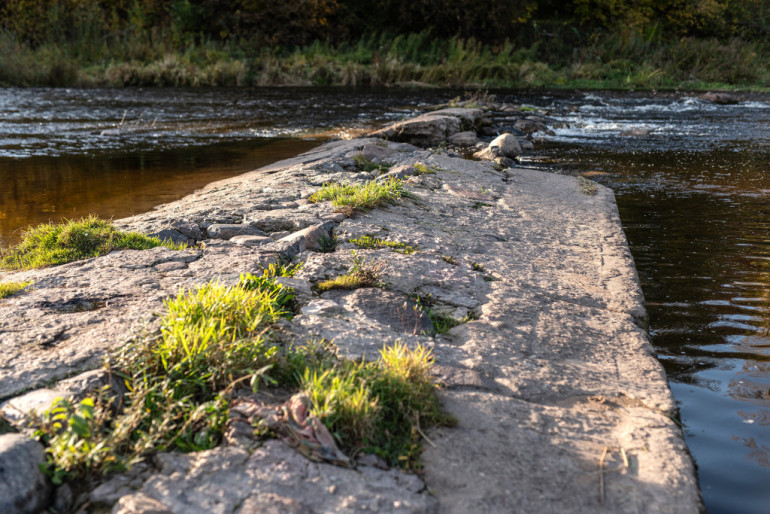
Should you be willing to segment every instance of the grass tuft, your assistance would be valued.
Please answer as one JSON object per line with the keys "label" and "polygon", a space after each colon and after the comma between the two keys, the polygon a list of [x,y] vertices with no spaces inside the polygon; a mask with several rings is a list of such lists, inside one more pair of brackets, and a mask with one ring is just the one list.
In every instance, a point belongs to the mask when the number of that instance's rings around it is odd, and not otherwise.
{"label": "grass tuft", "polygon": [[431,166],[430,167],[421,163],[417,163],[412,166],[416,169],[419,174],[435,174],[439,171],[441,171],[439,168]]}
{"label": "grass tuft", "polygon": [[61,264],[105,254],[117,249],[132,249],[143,250],[163,245],[173,249],[184,249],[187,245],[179,245],[137,233],[120,231],[110,223],[93,216],[76,220],[69,220],[60,224],[41,224],[24,232],[22,240],[18,245],[0,253],[0,268],[9,269],[28,269]]}
{"label": "grass tuft", "polygon": [[373,363],[342,361],[327,369],[306,369],[300,388],[312,398],[314,414],[319,417],[335,436],[343,449],[350,451],[361,450],[378,455],[390,464],[409,469],[419,468],[422,428],[437,424],[450,425],[453,421],[442,413],[435,393],[436,387],[430,376],[432,357],[430,351],[421,346],[412,351],[399,341],[393,345],[382,349],[378,361]]}
{"label": "grass tuft", "polygon": [[6,283],[0,283],[0,299],[8,297],[20,291],[32,283],[33,282],[8,282]]}
{"label": "grass tuft", "polygon": [[357,211],[366,211],[385,204],[390,203],[407,194],[402,180],[392,178],[387,181],[370,181],[362,185],[346,183],[326,185],[308,198],[310,202],[331,201],[338,211],[343,212],[349,215]]}
{"label": "grass tuft", "polygon": [[353,262],[347,274],[343,275],[316,284],[316,288],[320,293],[334,289],[355,289],[365,287],[375,287],[381,285],[380,278],[382,272],[385,266],[385,262],[381,261],[373,262],[367,262],[363,257],[359,256],[353,250]]}
{"label": "grass tuft", "polygon": [[351,239],[348,241],[360,248],[371,249],[386,248],[391,248],[395,252],[409,255],[415,253],[416,249],[413,247],[404,243],[400,242],[385,240],[368,235],[364,235],[356,239]]}

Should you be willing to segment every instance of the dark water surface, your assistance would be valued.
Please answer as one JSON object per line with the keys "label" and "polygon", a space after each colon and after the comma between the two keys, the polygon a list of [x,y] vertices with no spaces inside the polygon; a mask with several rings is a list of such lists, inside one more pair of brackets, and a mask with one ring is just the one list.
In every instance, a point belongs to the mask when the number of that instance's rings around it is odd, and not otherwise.
{"label": "dark water surface", "polygon": [[[711,513],[766,513],[770,509],[770,97],[755,96],[734,106],[716,106],[684,94],[542,93],[526,94],[498,92],[498,99],[544,108],[555,121],[567,122],[525,159],[525,165],[565,173],[583,172],[614,189],[647,301],[652,339],[679,404],[687,442],[696,461],[706,504]],[[119,218],[187,194],[213,180],[231,176],[308,149],[330,134],[364,128],[413,114],[418,106],[442,102],[459,94],[455,91],[353,90],[279,88],[247,90],[90,90],[0,89],[0,248],[16,240],[20,226],[92,213]]]}

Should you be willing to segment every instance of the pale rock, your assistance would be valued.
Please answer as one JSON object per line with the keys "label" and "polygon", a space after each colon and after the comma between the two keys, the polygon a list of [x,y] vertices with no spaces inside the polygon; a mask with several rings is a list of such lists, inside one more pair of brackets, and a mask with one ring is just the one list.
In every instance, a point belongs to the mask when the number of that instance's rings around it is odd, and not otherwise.
{"label": "pale rock", "polygon": [[535,147],[532,141],[530,141],[526,139],[521,139],[521,137],[518,141],[518,142],[523,152],[524,151],[534,151]]}
{"label": "pale rock", "polygon": [[110,514],[180,514],[180,512],[175,512],[167,508],[160,502],[150,497],[140,493],[122,497],[115,505]]}
{"label": "pale rock", "polygon": [[448,108],[427,113],[412,119],[396,123],[384,129],[374,132],[369,136],[378,137],[420,145],[436,145],[446,141],[448,137],[460,132],[474,129],[482,117],[482,111],[478,109]]}
{"label": "pale rock", "polygon": [[388,172],[378,177],[378,180],[400,179],[402,180],[407,178],[418,174],[418,170],[414,166],[406,164],[392,167]]}
{"label": "pale rock", "polygon": [[16,424],[22,423],[26,417],[34,414],[41,415],[51,407],[58,398],[71,398],[72,394],[66,391],[47,389],[38,389],[13,398],[0,405],[0,413],[8,420]]}
{"label": "pale rock", "polygon": [[216,239],[224,239],[228,240],[237,236],[265,236],[264,232],[251,225],[237,224],[211,224],[206,230],[209,237]]}
{"label": "pale rock", "polygon": [[320,299],[311,301],[300,309],[300,313],[306,316],[333,316],[344,312],[344,308],[336,302],[326,299]]}
{"label": "pale rock", "polygon": [[230,241],[242,246],[249,247],[249,248],[253,247],[260,246],[274,240],[271,237],[251,235],[240,235],[231,238]]}
{"label": "pale rock", "polygon": [[335,223],[330,221],[320,224],[311,226],[283,237],[279,241],[292,243],[296,243],[300,238],[304,239],[305,249],[317,252],[325,250],[325,244],[328,244],[332,237],[332,233]]}
{"label": "pale rock", "polygon": [[475,131],[464,131],[451,136],[446,140],[451,144],[462,146],[471,146],[475,145],[478,141],[477,135]]}
{"label": "pale rock", "polygon": [[42,472],[40,468],[46,461],[44,449],[40,443],[20,434],[0,434],[0,511],[4,514],[37,514],[45,511],[50,502],[51,486],[47,478]]}
{"label": "pale rock", "polygon": [[474,157],[486,160],[494,160],[500,157],[510,158],[511,159],[521,154],[521,147],[517,138],[508,133],[499,136],[492,141],[487,148],[474,154]]}

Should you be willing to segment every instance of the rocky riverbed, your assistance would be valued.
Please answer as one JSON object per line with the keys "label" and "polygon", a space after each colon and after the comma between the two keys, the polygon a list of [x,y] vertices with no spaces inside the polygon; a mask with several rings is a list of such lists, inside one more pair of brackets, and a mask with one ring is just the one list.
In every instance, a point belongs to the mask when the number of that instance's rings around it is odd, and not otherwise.
{"label": "rocky riverbed", "polygon": [[[99,367],[106,353],[127,343],[139,331],[155,331],[164,300],[187,288],[216,280],[228,285],[278,259],[304,263],[298,274],[286,282],[298,293],[299,314],[280,328],[298,340],[327,339],[340,357],[373,359],[382,346],[400,340],[410,346],[426,345],[433,351],[442,404],[458,425],[428,431],[423,458],[424,472],[418,475],[387,468],[375,457],[359,456],[353,469],[309,461],[279,440],[259,441],[248,431],[232,435],[217,449],[189,454],[163,453],[82,493],[50,485],[36,467],[43,455],[40,445],[16,434],[0,435],[0,512],[38,512],[52,505],[57,511],[210,513],[302,512],[699,512],[701,504],[693,466],[675,419],[676,406],[648,339],[643,299],[611,190],[568,177],[516,167],[513,160],[530,142],[509,136],[478,147],[480,161],[468,160],[444,149],[445,145],[473,145],[478,135],[495,135],[483,109],[450,108],[389,126],[367,138],[329,143],[303,155],[207,187],[179,201],[118,222],[117,226],[196,245],[186,250],[127,250],[47,269],[1,274],[2,281],[34,281],[31,287],[0,302],[0,394],[3,416],[17,426],[30,409],[44,409],[56,396],[76,396],[111,380]],[[351,215],[307,199],[323,185],[332,182],[364,183],[384,177],[404,178],[409,196],[386,207]],[[384,287],[317,293],[311,285],[347,272],[356,251],[357,256],[382,265]],[[409,301],[418,296],[430,301],[432,310],[461,323],[446,334],[431,336]],[[392,247],[361,249],[348,241],[365,235],[414,247],[415,253],[395,252]],[[330,239],[337,238],[335,251],[325,251]],[[367,170],[362,161],[384,167]],[[531,132],[546,128],[520,125]]]}

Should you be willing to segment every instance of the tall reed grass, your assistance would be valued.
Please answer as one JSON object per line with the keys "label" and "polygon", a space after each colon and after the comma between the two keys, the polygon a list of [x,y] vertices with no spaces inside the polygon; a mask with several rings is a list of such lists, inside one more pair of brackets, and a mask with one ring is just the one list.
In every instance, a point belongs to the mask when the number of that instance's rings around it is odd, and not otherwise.
{"label": "tall reed grass", "polygon": [[172,34],[150,31],[143,36],[133,35],[120,40],[93,41],[89,52],[80,44],[70,47],[44,43],[33,49],[8,32],[0,32],[0,86],[255,86],[280,85],[357,86],[411,85],[502,87],[509,88],[551,87],[627,88],[698,88],[715,86],[760,89],[770,87],[770,42],[735,39],[723,40],[688,37],[669,42],[647,32],[629,36],[611,33],[595,37],[580,47],[543,47],[538,41],[526,47],[507,42],[494,46],[463,38],[440,39],[431,37],[428,32],[408,35],[368,35],[355,42],[335,45],[319,42],[300,47],[259,48],[234,42],[188,41],[181,46],[173,41]]}

